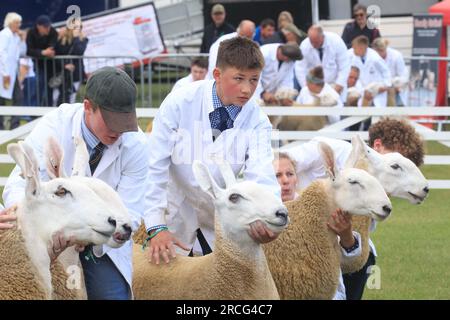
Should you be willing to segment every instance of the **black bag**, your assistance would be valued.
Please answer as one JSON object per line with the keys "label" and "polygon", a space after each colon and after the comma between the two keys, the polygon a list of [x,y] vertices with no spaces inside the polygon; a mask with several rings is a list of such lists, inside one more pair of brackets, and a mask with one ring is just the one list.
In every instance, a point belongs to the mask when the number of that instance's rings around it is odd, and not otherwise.
{"label": "black bag", "polygon": [[[52,89],[54,89],[59,87],[62,85],[64,78],[64,71],[62,71],[58,73],[50,78],[48,82],[48,86]],[[74,43],[72,43],[72,46],[71,46],[67,55],[70,55],[73,49],[74,45]],[[70,71],[65,71],[68,72]]]}

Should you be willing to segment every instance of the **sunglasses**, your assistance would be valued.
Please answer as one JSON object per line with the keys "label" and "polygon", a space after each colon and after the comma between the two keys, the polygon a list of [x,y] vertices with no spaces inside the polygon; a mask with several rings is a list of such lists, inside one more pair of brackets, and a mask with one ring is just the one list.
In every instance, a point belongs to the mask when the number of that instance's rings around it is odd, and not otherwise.
{"label": "sunglasses", "polygon": [[363,13],[357,13],[359,14],[354,14],[355,17],[361,17],[366,15]]}

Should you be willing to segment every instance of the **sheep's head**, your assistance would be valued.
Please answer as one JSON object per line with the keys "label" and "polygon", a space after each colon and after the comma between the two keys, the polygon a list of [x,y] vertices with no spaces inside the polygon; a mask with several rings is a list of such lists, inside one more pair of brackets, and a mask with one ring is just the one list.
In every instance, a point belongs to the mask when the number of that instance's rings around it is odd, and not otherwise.
{"label": "sheep's head", "polygon": [[350,163],[351,158],[358,154],[360,158],[366,159],[368,164],[367,171],[371,174],[379,181],[388,195],[405,199],[414,204],[419,204],[424,201],[429,191],[428,182],[419,169],[412,161],[396,152],[381,154],[367,146],[358,135],[352,138],[352,152],[346,165],[347,167],[355,166]]}
{"label": "sheep's head", "polygon": [[250,224],[258,220],[262,221],[271,230],[275,232],[280,232],[286,228],[289,222],[287,209],[276,195],[266,187],[250,181],[237,182],[230,166],[224,162],[216,161],[219,167],[226,184],[226,189],[220,188],[213,179],[207,167],[199,161],[194,161],[193,168],[194,175],[201,188],[213,198],[217,216],[221,224],[222,230],[228,234],[239,238],[248,237],[247,232],[250,228]]}
{"label": "sheep's head", "polygon": [[278,89],[277,90],[275,93],[275,97],[277,100],[288,99],[295,100],[299,92],[296,89],[287,87],[283,87]]}
{"label": "sheep's head", "polygon": [[337,207],[352,214],[357,215],[369,216],[376,220],[380,221],[385,219],[390,215],[392,208],[391,203],[380,183],[372,176],[364,170],[353,168],[346,168],[340,171],[337,171],[334,158],[334,154],[331,148],[325,142],[319,142],[318,147],[324,161],[325,168],[330,179],[331,190],[333,198]]}
{"label": "sheep's head", "polygon": [[338,103],[338,102],[331,94],[327,93],[320,95],[319,100],[320,106],[328,107],[337,105]]}
{"label": "sheep's head", "polygon": [[23,218],[31,222],[40,236],[45,241],[49,241],[54,232],[61,231],[67,237],[73,237],[78,244],[92,244],[96,245],[107,244],[112,247],[121,247],[131,236],[131,220],[127,211],[114,190],[105,183],[95,178],[77,177],[64,177],[62,167],[62,150],[55,140],[51,139],[48,143],[46,150],[50,165],[46,170],[54,170],[48,173],[53,179],[46,182],[40,181],[38,162],[31,147],[23,142],[8,145],[8,152],[14,159],[21,169],[26,182],[25,198],[23,204],[25,209]]}

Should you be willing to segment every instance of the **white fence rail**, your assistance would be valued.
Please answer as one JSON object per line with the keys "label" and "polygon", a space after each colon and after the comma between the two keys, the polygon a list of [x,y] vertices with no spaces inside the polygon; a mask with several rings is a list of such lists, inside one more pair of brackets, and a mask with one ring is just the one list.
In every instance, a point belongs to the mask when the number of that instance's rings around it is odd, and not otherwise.
{"label": "white fence rail", "polygon": [[[354,124],[365,120],[371,117],[373,122],[377,121],[380,117],[385,116],[404,117],[417,116],[450,117],[450,107],[406,107],[398,108],[394,107],[388,108],[340,108],[318,107],[265,107],[261,109],[268,115],[297,116],[314,116],[335,115],[346,116],[348,117],[334,124],[317,131],[273,131],[272,140],[295,140],[294,144],[303,143],[317,136],[325,136],[335,138],[350,140],[353,135],[358,134],[364,139],[368,140],[368,133],[364,131],[357,132],[353,131],[345,131],[346,128]],[[0,107],[0,115],[9,116],[13,115],[26,116],[42,116],[54,109],[50,107]],[[436,131],[421,125],[414,121],[410,122],[422,136],[424,140],[431,141],[437,141],[445,145],[450,147],[450,131]],[[4,144],[17,139],[22,139],[28,135],[35,126],[39,120],[39,118],[8,132],[8,130],[0,131],[0,145]],[[425,156],[425,164],[432,165],[450,165],[450,156],[430,155]],[[159,110],[155,108],[137,108],[137,114],[138,118],[154,118]],[[437,189],[450,189],[450,180],[430,180],[430,187]],[[0,154],[0,164],[10,164],[14,163],[11,157],[6,154]],[[0,186],[4,185],[6,181],[6,177],[0,177]]]}

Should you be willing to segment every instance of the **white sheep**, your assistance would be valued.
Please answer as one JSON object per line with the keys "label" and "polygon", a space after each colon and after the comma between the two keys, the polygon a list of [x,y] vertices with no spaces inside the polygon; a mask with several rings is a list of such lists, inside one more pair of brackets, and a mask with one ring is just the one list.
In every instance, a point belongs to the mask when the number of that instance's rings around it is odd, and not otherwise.
{"label": "white sheep", "polygon": [[148,262],[148,252],[144,252],[140,245],[134,244],[133,261],[134,272],[133,289],[136,299],[280,299],[269,270],[261,245],[255,242],[248,234],[249,226],[252,222],[259,220],[263,221],[269,229],[279,232],[285,229],[288,223],[287,210],[279,198],[266,188],[253,182],[247,181],[237,183],[231,168],[224,164],[218,165],[226,184],[226,189],[220,188],[216,183],[205,166],[198,162],[194,162],[193,167],[194,174],[201,188],[214,199],[215,213],[215,249],[213,253],[200,257],[190,257],[178,256],[168,265],[156,265]]}
{"label": "white sheep", "polygon": [[[44,182],[40,180],[38,162],[31,147],[23,142],[8,145],[8,152],[19,166],[25,179],[25,197],[17,205],[17,227],[2,233],[0,241],[0,299],[31,299],[76,298],[80,296],[66,287],[67,274],[65,266],[58,260],[51,264],[47,248],[55,232],[59,231],[67,238],[73,238],[78,245],[98,245],[106,244],[114,248],[120,247],[131,235],[131,220],[127,211],[114,190],[105,183],[97,179],[76,176],[68,178],[64,177],[62,166],[62,152],[55,140],[51,138],[47,150],[53,155],[48,158],[49,168],[53,174],[54,179]],[[74,172],[80,172],[80,161],[75,160]],[[87,149],[84,142],[76,148]],[[77,159],[85,159],[86,155],[79,155]]]}
{"label": "white sheep", "polygon": [[329,178],[317,180],[303,191],[298,199],[285,203],[291,219],[290,227],[280,235],[278,239],[265,245],[264,249],[269,267],[280,295],[281,299],[330,299],[334,297],[339,282],[341,253],[336,234],[327,228],[327,222],[332,212],[339,208],[354,215],[368,216],[378,220],[383,220],[390,215],[392,207],[389,199],[379,182],[365,171],[359,169],[351,168],[352,164],[348,163],[345,169],[338,171],[335,165],[334,154],[331,148],[324,142],[319,142],[318,146],[324,160],[325,168]]}

